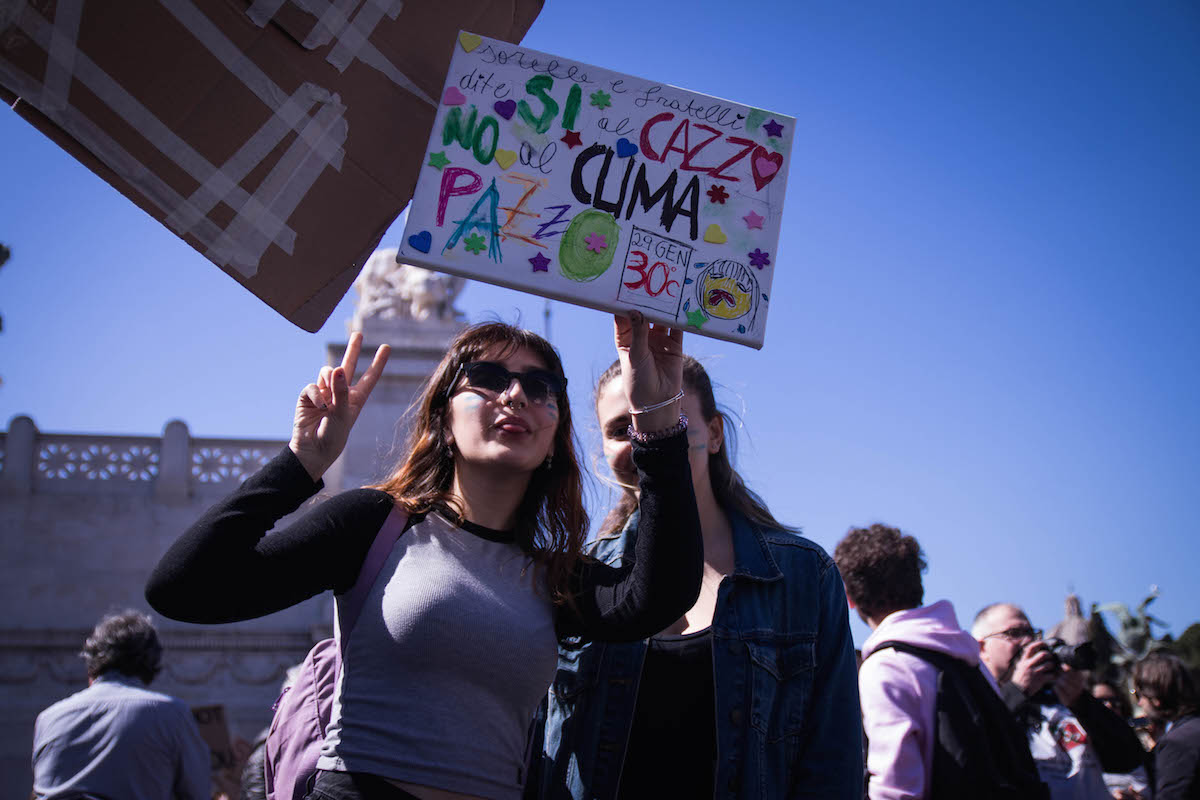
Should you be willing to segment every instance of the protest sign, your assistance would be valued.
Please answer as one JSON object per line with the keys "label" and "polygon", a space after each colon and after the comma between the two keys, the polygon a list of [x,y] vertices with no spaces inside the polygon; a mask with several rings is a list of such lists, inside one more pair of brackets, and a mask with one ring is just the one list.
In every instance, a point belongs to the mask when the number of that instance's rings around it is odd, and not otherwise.
{"label": "protest sign", "polygon": [[772,279],[779,262],[777,248],[795,119],[513,45],[470,32],[461,32],[446,76],[397,260],[603,310],[641,310],[649,319],[758,348],[763,343]]}
{"label": "protest sign", "polygon": [[151,3],[92,0],[11,0],[0,3],[0,97],[51,139],[294,324],[313,332],[323,324],[410,196],[421,164],[417,157],[427,137],[458,29],[464,26],[518,42],[541,10],[541,0],[165,0]]}
{"label": "protest sign", "polygon": [[231,739],[223,705],[193,706],[191,710],[202,738],[209,749],[212,779],[217,790],[233,797],[240,795],[240,773],[245,760],[245,755],[239,756]]}

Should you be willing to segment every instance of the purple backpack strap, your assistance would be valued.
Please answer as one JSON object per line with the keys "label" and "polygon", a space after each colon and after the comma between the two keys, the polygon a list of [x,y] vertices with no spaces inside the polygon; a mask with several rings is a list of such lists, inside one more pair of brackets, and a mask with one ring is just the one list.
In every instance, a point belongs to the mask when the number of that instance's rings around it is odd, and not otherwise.
{"label": "purple backpack strap", "polygon": [[409,515],[398,506],[394,506],[384,524],[377,534],[368,551],[354,585],[343,595],[337,599],[337,612],[339,616],[339,626],[343,648],[345,637],[348,637],[362,611],[365,601],[398,539],[405,529]]}
{"label": "purple backpack strap", "polygon": [[284,690],[276,704],[276,712],[267,738],[264,771],[268,799],[273,800],[299,800],[309,793],[330,718],[345,641],[361,613],[366,599],[392,549],[405,527],[409,515],[398,508],[393,508],[372,542],[354,585],[337,600],[339,622],[337,639],[325,639],[313,647],[301,666],[293,686]]}

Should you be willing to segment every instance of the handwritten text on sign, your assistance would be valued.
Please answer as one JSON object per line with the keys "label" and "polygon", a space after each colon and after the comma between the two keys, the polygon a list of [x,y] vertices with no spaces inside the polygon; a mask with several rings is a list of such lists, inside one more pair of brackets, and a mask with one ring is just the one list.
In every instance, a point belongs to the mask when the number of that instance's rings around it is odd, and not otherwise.
{"label": "handwritten text on sign", "polygon": [[605,310],[641,309],[648,318],[757,347],[763,343],[794,125],[794,119],[465,33],[459,36],[400,249],[403,261]]}

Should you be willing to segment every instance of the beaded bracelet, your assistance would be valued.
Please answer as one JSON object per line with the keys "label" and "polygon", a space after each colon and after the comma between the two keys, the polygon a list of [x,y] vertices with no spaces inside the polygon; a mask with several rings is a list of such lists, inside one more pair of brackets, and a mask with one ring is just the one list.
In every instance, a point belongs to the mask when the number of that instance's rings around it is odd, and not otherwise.
{"label": "beaded bracelet", "polygon": [[650,412],[664,407],[684,397],[684,393],[682,389],[676,395],[666,400],[637,409],[630,407],[628,410],[631,415],[638,415]]}
{"label": "beaded bracelet", "polygon": [[628,434],[631,440],[639,443],[644,444],[668,438],[687,430],[688,424],[688,419],[686,414],[681,413],[678,422],[674,425],[663,430],[647,432],[638,432],[631,423],[628,427]]}

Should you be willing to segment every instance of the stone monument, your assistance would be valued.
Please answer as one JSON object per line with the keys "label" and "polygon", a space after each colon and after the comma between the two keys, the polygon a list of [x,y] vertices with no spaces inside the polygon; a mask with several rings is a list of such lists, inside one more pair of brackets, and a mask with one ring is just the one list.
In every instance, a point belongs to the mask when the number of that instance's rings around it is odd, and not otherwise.
{"label": "stone monument", "polygon": [[[366,368],[377,346],[387,343],[393,350],[384,373],[358,419],[343,454],[324,478],[329,489],[348,489],[379,481],[398,460],[407,430],[406,417],[423,384],[444,355],[451,340],[466,324],[465,316],[452,305],[466,283],[464,279],[396,262],[397,249],[383,249],[371,255],[354,285],[358,297],[352,319],[347,322],[347,333],[361,332],[365,341],[358,371]],[[346,342],[327,345],[327,363],[332,366],[340,364],[345,352]]]}
{"label": "stone monument", "polygon": [[[25,800],[29,797],[32,727],[38,711],[85,686],[85,670],[77,654],[86,634],[104,612],[130,607],[148,611],[142,592],[148,575],[162,553],[194,520],[279,451],[285,441],[194,437],[182,421],[168,422],[160,436],[45,433],[28,416],[17,416],[0,437],[0,689],[0,800]],[[405,412],[465,321],[452,305],[465,281],[395,263],[395,250],[384,250],[371,257],[356,285],[359,300],[349,330],[364,332],[366,363],[381,342],[393,346],[391,359],[353,431],[343,456],[326,477],[326,494],[369,483],[383,474],[399,456],[391,448],[403,440]],[[164,671],[154,687],[183,699],[197,711],[220,709],[232,739],[230,752],[214,753],[214,775],[225,775],[267,722],[286,669],[301,659],[315,640],[332,634],[333,595],[325,593],[276,614],[231,625],[193,625],[157,618],[166,651]],[[346,343],[327,345],[329,364],[340,364]]]}

